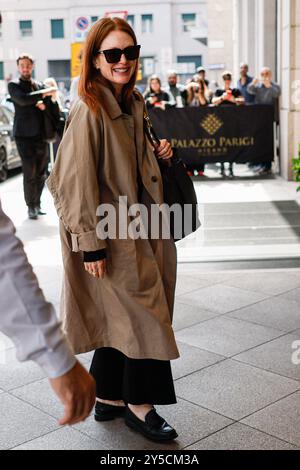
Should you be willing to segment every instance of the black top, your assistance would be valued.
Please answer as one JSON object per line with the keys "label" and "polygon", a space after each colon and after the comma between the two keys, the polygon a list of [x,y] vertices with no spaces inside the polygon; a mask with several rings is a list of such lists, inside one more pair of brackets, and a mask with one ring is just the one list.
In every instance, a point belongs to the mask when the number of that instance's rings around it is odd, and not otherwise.
{"label": "black top", "polygon": [[[231,91],[234,98],[238,98],[242,96],[242,95],[239,89],[235,88],[230,88]],[[217,89],[215,93],[215,97],[222,97],[225,92],[226,94],[226,90],[224,89]],[[234,105],[236,104],[229,101],[225,100],[227,101],[222,102],[221,105]]]}
{"label": "black top", "polygon": [[169,102],[170,100],[170,96],[167,92],[163,91],[157,92],[159,93],[147,92],[144,96],[145,101],[146,99],[146,106],[149,108],[151,108],[155,106],[155,104],[152,104],[149,99],[151,96],[155,96],[158,98],[158,102],[165,101],[165,102]]}
{"label": "black top", "polygon": [[32,80],[27,81],[20,78],[12,81],[8,84],[8,89],[10,96],[15,108],[14,127],[13,129],[14,137],[18,138],[23,138],[42,137],[44,133],[44,121],[43,112],[36,107],[38,101],[42,100],[41,95],[30,96],[30,92],[44,88],[45,88],[42,83]]}

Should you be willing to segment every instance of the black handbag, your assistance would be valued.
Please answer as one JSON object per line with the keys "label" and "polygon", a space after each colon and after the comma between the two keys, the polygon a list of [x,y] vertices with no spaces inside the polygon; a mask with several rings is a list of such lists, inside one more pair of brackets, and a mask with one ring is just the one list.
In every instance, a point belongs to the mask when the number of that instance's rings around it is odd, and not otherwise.
{"label": "black handbag", "polygon": [[63,133],[65,124],[65,117],[64,113],[60,109],[58,104],[52,102],[50,97],[50,100],[45,101],[46,107],[45,111],[43,112],[44,120],[44,138],[48,143],[52,143],[56,142],[57,138],[62,138]]}
{"label": "black handbag", "polygon": [[[177,150],[173,148],[173,157],[168,160],[158,160],[162,178],[164,198],[164,202],[170,207],[176,204],[180,206],[180,213],[178,216],[175,211],[170,213],[170,232],[175,242],[184,238],[197,230],[201,225],[199,217],[197,198],[192,180],[188,175],[186,168],[181,158],[176,155]],[[152,146],[156,148],[160,145],[160,141],[153,127],[149,117],[144,111],[144,130]]]}

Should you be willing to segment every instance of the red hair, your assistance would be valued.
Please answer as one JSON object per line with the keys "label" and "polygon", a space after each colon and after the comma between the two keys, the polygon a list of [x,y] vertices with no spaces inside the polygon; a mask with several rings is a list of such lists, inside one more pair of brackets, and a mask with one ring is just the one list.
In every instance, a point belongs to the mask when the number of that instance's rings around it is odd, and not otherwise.
{"label": "red hair", "polygon": [[[96,115],[100,107],[100,102],[101,92],[99,89],[99,84],[106,86],[114,93],[114,89],[111,83],[101,75],[94,65],[94,61],[103,41],[111,31],[122,31],[128,34],[133,40],[135,45],[137,45],[137,40],[134,32],[130,25],[123,19],[115,17],[116,18],[102,18],[95,23],[87,36],[83,51],[82,68],[79,83],[78,92],[79,96]],[[125,104],[129,105],[130,98],[135,86],[139,65],[137,59],[135,69],[128,83],[124,85],[122,93]]]}

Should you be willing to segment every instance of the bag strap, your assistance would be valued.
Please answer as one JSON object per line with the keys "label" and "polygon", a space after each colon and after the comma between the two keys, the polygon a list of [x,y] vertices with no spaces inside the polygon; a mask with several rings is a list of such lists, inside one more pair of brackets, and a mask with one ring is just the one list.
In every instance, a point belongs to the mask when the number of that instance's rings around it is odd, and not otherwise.
{"label": "bag strap", "polygon": [[153,147],[155,148],[159,146],[160,144],[160,140],[157,135],[155,131],[151,122],[150,118],[145,109],[144,110],[143,118],[144,124],[144,130],[148,139]]}
{"label": "bag strap", "polygon": [[[151,144],[154,148],[160,145],[160,140],[158,137],[156,132],[153,127],[152,123],[148,114],[144,108],[144,117],[143,115],[144,123],[144,129],[147,137]],[[172,158],[168,160],[163,162],[159,160],[158,161],[159,164],[164,166],[165,167],[170,167],[174,165],[176,163],[180,162],[181,160],[176,154],[176,149],[172,148],[173,152],[173,156]]]}

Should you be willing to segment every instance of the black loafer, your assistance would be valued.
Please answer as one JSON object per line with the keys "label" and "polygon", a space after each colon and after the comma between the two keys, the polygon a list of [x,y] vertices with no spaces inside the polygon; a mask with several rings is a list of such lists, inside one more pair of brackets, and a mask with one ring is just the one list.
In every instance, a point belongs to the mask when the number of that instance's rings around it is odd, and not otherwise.
{"label": "black loafer", "polygon": [[104,403],[100,402],[97,401],[95,407],[95,412],[94,416],[95,420],[100,422],[103,421],[113,420],[115,418],[123,416],[126,408],[125,406],[117,406]]}
{"label": "black loafer", "polygon": [[129,427],[139,432],[144,436],[149,439],[156,442],[164,442],[173,440],[178,437],[176,430],[169,425],[165,420],[165,419],[158,415],[155,408],[149,411],[145,417],[145,422],[141,420],[126,406],[125,419],[125,424]]}

